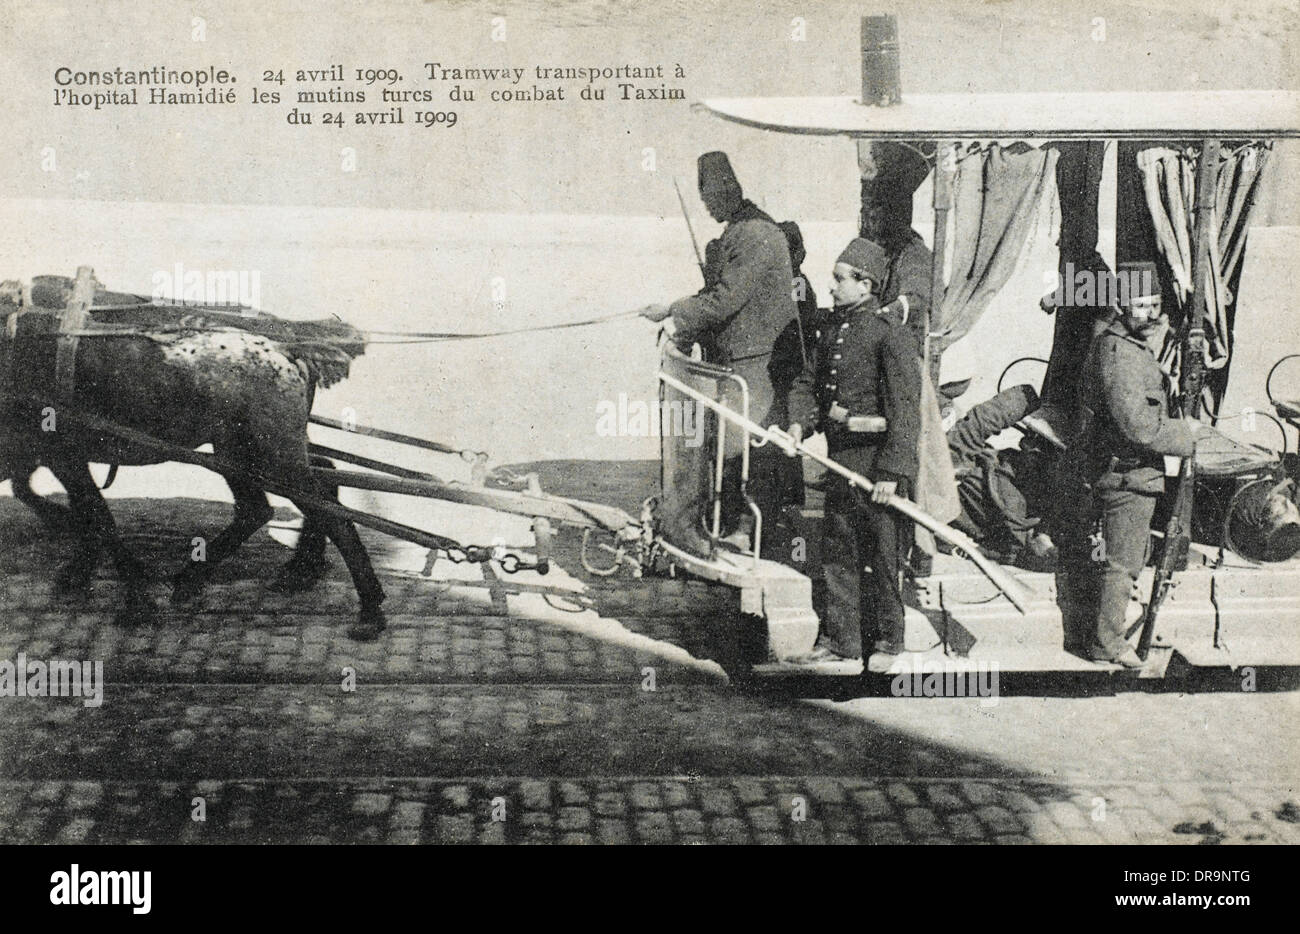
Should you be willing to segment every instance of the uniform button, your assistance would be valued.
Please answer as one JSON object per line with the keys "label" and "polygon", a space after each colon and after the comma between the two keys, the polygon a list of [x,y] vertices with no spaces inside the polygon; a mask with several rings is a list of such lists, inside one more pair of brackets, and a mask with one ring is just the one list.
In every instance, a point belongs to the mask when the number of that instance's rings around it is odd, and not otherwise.
{"label": "uniform button", "polygon": [[836,360],[840,360],[842,355],[838,354],[834,354],[832,358],[832,359]]}
{"label": "uniform button", "polygon": [[845,322],[841,324],[841,329],[846,329],[850,326],[848,322]]}
{"label": "uniform button", "polygon": [[842,344],[843,342],[843,340],[844,339],[840,338],[836,340],[836,344]]}

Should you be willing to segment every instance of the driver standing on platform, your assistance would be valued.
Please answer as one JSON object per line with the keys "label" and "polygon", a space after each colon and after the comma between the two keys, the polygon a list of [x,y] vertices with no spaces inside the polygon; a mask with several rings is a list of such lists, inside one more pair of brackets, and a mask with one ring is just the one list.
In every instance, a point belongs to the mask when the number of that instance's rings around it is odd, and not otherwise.
{"label": "driver standing on platform", "polygon": [[862,659],[865,647],[872,647],[867,669],[879,673],[888,671],[905,647],[902,566],[912,540],[910,521],[884,505],[890,495],[908,496],[917,479],[921,378],[912,334],[877,313],[881,305],[877,293],[888,273],[889,256],[881,246],[859,237],[848,245],[834,266],[833,309],[823,327],[813,362],[796,381],[790,395],[791,436],[801,441],[805,425],[824,432],[831,458],[876,483],[872,494],[851,486],[837,474],[829,474],[824,512],[823,557],[827,601],[815,650],[799,662],[818,665]]}
{"label": "driver standing on platform", "polygon": [[[712,218],[727,225],[719,238],[708,245],[704,289],[669,305],[649,305],[639,313],[653,322],[673,317],[678,344],[701,343],[707,362],[726,366],[746,381],[749,392],[749,418],[762,425],[786,425],[786,399],[778,397],[773,378],[793,366],[778,338],[795,321],[796,309],[791,292],[792,270],[787,238],[771,218],[745,197],[725,153],[711,152],[699,156],[699,192]],[[723,481],[723,544],[744,552],[751,549],[755,520],[741,492],[741,444],[747,443],[746,434],[733,426],[727,431]],[[762,512],[765,528],[773,528],[780,509],[783,464],[780,451],[769,445],[751,449],[748,493]],[[739,400],[728,398],[723,401],[739,411]],[[769,546],[775,537],[763,535]]]}

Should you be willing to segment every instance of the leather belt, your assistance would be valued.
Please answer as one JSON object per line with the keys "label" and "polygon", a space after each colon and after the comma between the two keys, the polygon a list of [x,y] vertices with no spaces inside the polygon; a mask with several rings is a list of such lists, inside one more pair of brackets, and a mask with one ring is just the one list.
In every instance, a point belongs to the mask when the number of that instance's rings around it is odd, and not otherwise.
{"label": "leather belt", "polygon": [[888,423],[885,417],[876,415],[866,416],[850,416],[847,409],[837,403],[831,403],[826,416],[832,423],[853,433],[883,433],[887,431]]}
{"label": "leather belt", "polygon": [[882,416],[858,416],[847,418],[846,425],[848,431],[855,433],[883,433],[887,431],[888,423],[886,418]]}

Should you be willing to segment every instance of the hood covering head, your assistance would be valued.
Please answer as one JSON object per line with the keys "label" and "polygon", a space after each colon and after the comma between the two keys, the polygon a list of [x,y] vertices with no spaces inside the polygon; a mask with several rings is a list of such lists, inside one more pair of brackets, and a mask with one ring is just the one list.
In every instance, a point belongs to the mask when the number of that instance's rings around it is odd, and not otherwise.
{"label": "hood covering head", "polygon": [[859,141],[858,159],[861,182],[861,203],[860,230],[863,234],[895,248],[905,243],[911,232],[913,195],[930,173],[929,160],[912,147],[891,141],[865,141]]}
{"label": "hood covering head", "polygon": [[797,272],[806,257],[806,252],[802,235],[800,229],[794,221],[785,221],[777,225],[785,236],[788,244],[792,267]]}

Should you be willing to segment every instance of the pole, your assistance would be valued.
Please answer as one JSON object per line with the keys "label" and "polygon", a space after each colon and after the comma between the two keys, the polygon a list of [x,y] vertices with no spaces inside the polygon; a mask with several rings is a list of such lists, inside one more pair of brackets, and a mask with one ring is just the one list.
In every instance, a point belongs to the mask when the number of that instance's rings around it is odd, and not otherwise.
{"label": "pole", "polygon": [[954,143],[950,140],[937,141],[932,198],[934,217],[930,302],[926,310],[924,352],[927,372],[934,388],[938,389],[941,354],[931,347],[932,322],[936,320],[944,299],[946,288],[944,278],[946,255],[948,218],[952,203],[953,175],[956,163],[952,156]]}
{"label": "pole", "polygon": [[[1210,263],[1210,237],[1219,235],[1211,229],[1220,157],[1220,141],[1206,138],[1202,143],[1197,175],[1194,216],[1192,277],[1193,289],[1184,317],[1180,381],[1181,408],[1184,416],[1199,417],[1205,376],[1205,324]],[[1187,567],[1191,530],[1195,480],[1195,454],[1184,458],[1180,468],[1174,502],[1159,549],[1151,595],[1144,618],[1137,653],[1144,661],[1148,654],[1159,609],[1172,585],[1174,573]]]}
{"label": "pole", "polygon": [[[1023,586],[1000,567],[982,554],[975,542],[963,533],[935,519],[912,502],[899,496],[890,496],[884,504],[931,531],[937,537],[949,543],[970,559],[1022,614],[1027,612],[1029,597]],[[696,390],[661,370],[658,375],[660,381],[689,396],[763,441],[775,443],[788,453],[801,455],[823,465],[865,491],[872,492],[875,483],[831,459],[816,452],[777,427],[765,428]]]}

